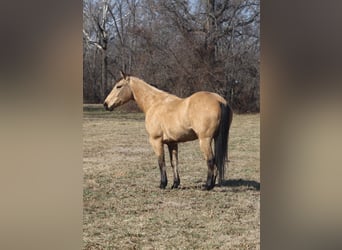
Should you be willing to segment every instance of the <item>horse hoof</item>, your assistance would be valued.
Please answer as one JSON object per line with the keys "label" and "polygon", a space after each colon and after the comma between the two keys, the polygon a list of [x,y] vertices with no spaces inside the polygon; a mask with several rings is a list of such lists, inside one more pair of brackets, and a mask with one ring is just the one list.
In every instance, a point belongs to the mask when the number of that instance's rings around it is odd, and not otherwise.
{"label": "horse hoof", "polygon": [[172,186],[171,189],[177,189],[180,183],[180,181],[175,181]]}
{"label": "horse hoof", "polygon": [[165,189],[166,187],[166,185],[164,184],[160,184],[160,189]]}
{"label": "horse hoof", "polygon": [[208,191],[213,189],[214,187],[214,185],[206,185],[203,187],[205,188],[203,189]]}

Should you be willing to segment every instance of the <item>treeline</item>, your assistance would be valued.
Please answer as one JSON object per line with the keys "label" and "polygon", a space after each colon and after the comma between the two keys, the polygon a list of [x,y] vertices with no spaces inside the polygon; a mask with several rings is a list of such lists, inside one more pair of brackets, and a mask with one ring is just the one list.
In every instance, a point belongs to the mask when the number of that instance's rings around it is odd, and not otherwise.
{"label": "treeline", "polygon": [[216,92],[228,99],[234,110],[238,112],[258,112],[260,107],[259,90],[259,67],[260,45],[259,40],[260,6],[259,0],[112,0],[84,0],[83,5],[84,26],[83,30],[84,44],[84,82],[83,93],[84,103],[101,103],[119,76],[119,70],[123,69],[128,73],[139,77],[161,89],[177,95],[183,97],[200,90],[207,90]]}

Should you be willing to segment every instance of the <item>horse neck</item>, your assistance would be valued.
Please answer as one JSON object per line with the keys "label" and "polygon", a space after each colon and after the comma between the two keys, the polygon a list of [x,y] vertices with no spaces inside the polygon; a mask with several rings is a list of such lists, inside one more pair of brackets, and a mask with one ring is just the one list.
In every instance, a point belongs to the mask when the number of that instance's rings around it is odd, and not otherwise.
{"label": "horse neck", "polygon": [[145,113],[146,113],[151,106],[155,103],[165,98],[167,94],[168,93],[162,91],[155,88],[143,81],[137,78],[133,77],[131,77],[130,85],[133,93],[134,98],[137,104],[141,110]]}

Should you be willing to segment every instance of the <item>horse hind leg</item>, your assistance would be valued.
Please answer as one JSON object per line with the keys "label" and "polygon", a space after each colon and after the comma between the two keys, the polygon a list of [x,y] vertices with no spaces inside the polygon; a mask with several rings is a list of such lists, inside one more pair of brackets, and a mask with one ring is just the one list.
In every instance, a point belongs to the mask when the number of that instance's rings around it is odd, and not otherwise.
{"label": "horse hind leg", "polygon": [[208,190],[210,190],[214,188],[216,180],[217,173],[215,165],[215,160],[216,159],[212,158],[208,160],[207,161],[208,171],[206,184],[205,188]]}
{"label": "horse hind leg", "polygon": [[180,180],[178,170],[178,144],[176,143],[170,143],[169,145],[168,143],[168,148],[169,152],[171,165],[173,170],[174,180],[173,184],[171,188],[178,188],[179,184],[180,184]]}
{"label": "horse hind leg", "polygon": [[213,154],[211,145],[212,139],[213,138],[201,138],[200,140],[199,138],[200,148],[204,156],[207,163],[208,171],[207,175],[207,179],[205,187],[208,190],[210,190],[214,188],[216,180],[217,172],[215,164],[215,159]]}

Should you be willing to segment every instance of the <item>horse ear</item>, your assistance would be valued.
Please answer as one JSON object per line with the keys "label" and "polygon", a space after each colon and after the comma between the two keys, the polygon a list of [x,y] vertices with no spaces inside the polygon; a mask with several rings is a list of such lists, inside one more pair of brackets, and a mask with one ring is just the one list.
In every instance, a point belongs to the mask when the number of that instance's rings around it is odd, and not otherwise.
{"label": "horse ear", "polygon": [[123,79],[126,79],[126,74],[121,70],[120,69],[120,74]]}

